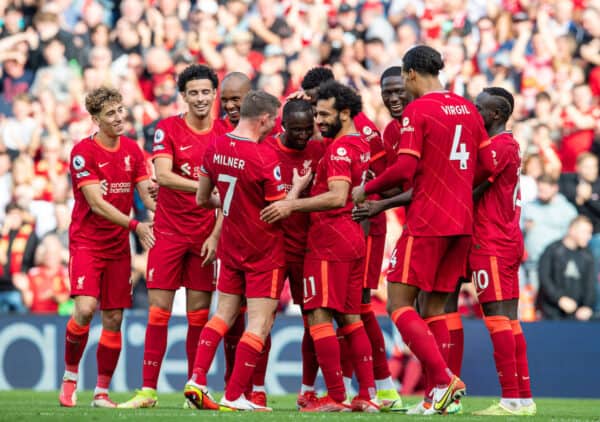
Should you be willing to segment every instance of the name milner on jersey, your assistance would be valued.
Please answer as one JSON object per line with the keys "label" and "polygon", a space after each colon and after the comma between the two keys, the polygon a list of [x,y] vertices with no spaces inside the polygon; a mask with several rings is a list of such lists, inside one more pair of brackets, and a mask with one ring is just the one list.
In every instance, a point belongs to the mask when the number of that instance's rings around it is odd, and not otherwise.
{"label": "name milner on jersey", "polygon": [[213,154],[213,163],[241,170],[243,170],[245,166],[245,160],[220,154]]}

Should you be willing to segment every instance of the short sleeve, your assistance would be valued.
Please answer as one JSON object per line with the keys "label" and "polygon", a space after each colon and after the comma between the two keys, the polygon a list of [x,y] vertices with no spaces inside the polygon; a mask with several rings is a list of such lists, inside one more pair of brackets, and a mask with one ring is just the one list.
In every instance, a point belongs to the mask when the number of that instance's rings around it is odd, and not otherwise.
{"label": "short sleeve", "polygon": [[351,166],[352,164],[352,155],[353,151],[345,144],[341,144],[337,146],[332,146],[323,159],[326,160],[326,174],[327,182],[339,180],[346,181],[351,184],[352,180]]}
{"label": "short sleeve", "polygon": [[173,158],[174,154],[174,150],[173,141],[169,132],[166,128],[165,120],[161,120],[157,125],[154,135],[152,150],[152,159],[160,157]]}
{"label": "short sleeve", "polygon": [[424,132],[423,134],[422,115],[418,111],[417,107],[412,106],[412,104],[409,104],[402,116],[400,132],[400,141],[398,149],[398,154],[407,154],[412,155],[420,159],[422,155],[423,141]]}
{"label": "short sleeve", "polygon": [[133,155],[135,160],[134,167],[134,173],[133,178],[135,183],[148,179],[149,177],[147,170],[146,161],[143,152],[137,144],[134,144],[133,149]]}
{"label": "short sleeve", "polygon": [[73,181],[73,185],[78,189],[88,184],[99,183],[100,179],[97,173],[97,165],[93,154],[82,147],[78,148],[76,146],[71,153],[70,166],[70,170]]}
{"label": "short sleeve", "polygon": [[202,163],[200,169],[199,173],[200,177],[206,177],[211,178],[211,158],[214,154],[214,146],[215,146],[214,142],[210,142],[205,151]]}
{"label": "short sleeve", "polygon": [[276,201],[285,198],[286,194],[285,185],[282,179],[281,167],[280,162],[275,153],[275,152],[268,148],[262,149],[263,157],[264,199],[270,202]]}

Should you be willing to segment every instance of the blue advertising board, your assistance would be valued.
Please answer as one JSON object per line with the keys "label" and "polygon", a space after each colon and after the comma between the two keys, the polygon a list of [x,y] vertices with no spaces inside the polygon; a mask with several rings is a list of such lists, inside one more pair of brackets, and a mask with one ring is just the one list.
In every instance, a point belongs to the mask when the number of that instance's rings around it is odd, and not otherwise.
{"label": "blue advertising board", "polygon": [[[570,322],[541,322],[522,325],[528,342],[530,369],[534,395],[549,397],[600,397],[597,385],[600,378],[600,324]],[[67,319],[55,316],[0,316],[0,390],[18,389],[55,390],[59,388],[64,367],[64,332]],[[301,361],[300,346],[303,333],[302,318],[282,316],[277,319],[272,334],[272,345],[265,387],[272,394],[296,393],[301,383]],[[483,322],[478,320],[465,320],[465,351],[462,376],[471,395],[499,395],[500,391],[493,362],[491,342]],[[123,320],[123,349],[112,383],[112,388],[117,391],[130,391],[140,387],[142,376],[142,362],[146,315],[129,313]],[[158,384],[159,391],[181,391],[186,380],[187,366],[185,354],[186,320],[181,317],[173,317],[170,324],[167,351]],[[101,328],[96,317],[91,328],[87,350],[82,359],[80,374],[80,387],[93,390],[96,378],[96,348]],[[216,391],[223,389],[224,355],[219,351],[209,374],[209,385]],[[388,318],[381,317],[381,322],[387,347],[391,352],[394,342],[402,341]]]}

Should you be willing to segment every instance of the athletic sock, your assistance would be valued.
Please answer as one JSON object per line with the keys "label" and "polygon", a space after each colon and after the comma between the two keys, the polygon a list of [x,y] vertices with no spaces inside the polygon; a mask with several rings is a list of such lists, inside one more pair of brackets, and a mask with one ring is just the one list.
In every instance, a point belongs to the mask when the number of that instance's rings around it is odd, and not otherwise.
{"label": "athletic sock", "polygon": [[77,374],[80,361],[86,346],[89,334],[90,325],[81,326],[71,317],[67,324],[65,338],[65,365],[66,371],[70,374]]}
{"label": "athletic sock", "polygon": [[168,330],[168,323],[170,318],[171,312],[152,305],[149,310],[148,321],[145,337],[143,360],[143,382],[142,386],[148,388],[156,389],[159,375],[167,344]]}
{"label": "athletic sock", "polygon": [[209,370],[220,342],[228,329],[227,325],[222,319],[217,316],[213,316],[206,324],[201,333],[198,343],[194,365],[191,380],[199,385],[207,385],[206,376]]}
{"label": "athletic sock", "polygon": [[519,387],[515,354],[515,340],[509,318],[505,316],[488,316],[483,319],[490,334],[494,350],[494,359],[502,391],[501,397],[505,399],[510,399],[519,398]]}
{"label": "athletic sock", "polygon": [[209,309],[200,309],[198,310],[187,312],[188,327],[186,339],[186,351],[188,366],[188,378],[190,378],[192,373],[198,343],[202,330],[208,321]]}
{"label": "athletic sock", "polygon": [[392,320],[401,334],[404,341],[410,349],[421,362],[426,369],[427,373],[431,378],[431,382],[435,385],[446,385],[450,383],[451,379],[451,374],[432,334],[427,325],[414,308],[407,306],[395,310],[392,314]]}
{"label": "athletic sock", "polygon": [[323,323],[314,325],[310,327],[310,332],[314,342],[318,362],[323,374],[328,391],[328,395],[334,400],[338,402],[343,402],[346,397],[341,368],[339,343],[332,323]]}

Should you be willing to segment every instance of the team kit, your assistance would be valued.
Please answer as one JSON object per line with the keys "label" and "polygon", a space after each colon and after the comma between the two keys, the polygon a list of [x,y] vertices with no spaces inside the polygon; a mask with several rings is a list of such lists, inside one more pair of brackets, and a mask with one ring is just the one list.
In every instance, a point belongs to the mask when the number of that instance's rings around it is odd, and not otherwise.
{"label": "team kit", "polygon": [[[537,413],[530,386],[526,342],[516,314],[519,295],[518,270],[524,245],[519,227],[520,205],[519,180],[521,161],[518,144],[506,127],[515,105],[511,93],[500,87],[485,88],[473,102],[444,89],[438,78],[444,64],[438,51],[422,44],[407,51],[400,66],[386,68],[380,79],[382,100],[392,119],[381,133],[363,112],[360,92],[335,80],[330,68],[316,67],[307,72],[299,89],[283,103],[265,91],[253,90],[247,75],[235,71],[221,79],[206,65],[190,65],[178,75],[177,84],[187,112],[160,120],[155,129],[152,160],[157,187],[151,182],[145,157],[135,141],[124,136],[126,114],[119,91],[101,87],[87,94],[85,105],[99,131],[76,144],[71,153],[70,170],[75,199],[70,230],[70,279],[75,308],[66,328],[64,375],[58,402],[65,407],[77,406],[78,369],[95,311],[100,310],[102,329],[97,351],[98,376],[92,406],[108,408],[150,408],[158,405],[157,383],[167,344],[168,326],[176,290],[186,288],[188,382],[183,386],[184,407],[221,411],[270,411],[264,384],[271,339],[270,335],[284,283],[288,282],[294,303],[300,306],[305,325],[302,341],[302,379],[296,405],[301,412],[404,412],[415,415],[460,414],[467,385],[460,378],[463,350],[463,329],[457,309],[457,293],[462,283],[473,280],[494,348],[494,358],[502,393],[500,401],[474,414],[524,416]],[[406,206],[406,223],[391,257],[387,277],[387,309],[405,344],[423,365],[426,389],[422,401],[406,408],[390,375],[382,332],[370,304],[371,290],[379,287],[386,232],[385,209]],[[146,279],[149,307],[145,339],[141,387],[130,400],[119,404],[110,399],[109,386],[120,355],[122,311],[132,305],[130,231],[148,251]],[[222,341],[226,365],[224,395],[218,402],[212,395],[206,377]],[[154,218],[150,223],[130,218],[135,190]],[[314,385],[320,368],[327,393],[318,397]],[[218,95],[224,115],[215,119],[212,107]],[[347,396],[354,376],[359,389],[355,397]]]}

